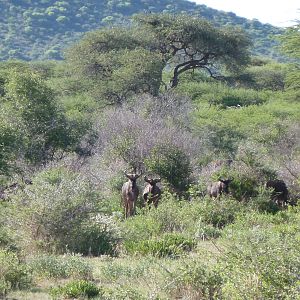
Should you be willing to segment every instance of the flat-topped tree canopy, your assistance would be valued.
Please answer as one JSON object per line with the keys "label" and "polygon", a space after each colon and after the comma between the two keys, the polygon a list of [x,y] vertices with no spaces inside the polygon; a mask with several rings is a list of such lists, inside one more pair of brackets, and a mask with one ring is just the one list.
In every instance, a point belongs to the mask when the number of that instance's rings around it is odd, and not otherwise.
{"label": "flat-topped tree canopy", "polygon": [[144,30],[151,32],[155,39],[152,43],[156,44],[157,49],[163,56],[164,62],[174,66],[171,82],[171,87],[175,87],[178,83],[178,76],[182,73],[188,70],[200,68],[207,70],[211,77],[217,77],[220,75],[219,70],[221,66],[231,71],[235,71],[249,62],[249,53],[248,49],[251,43],[249,39],[241,29],[229,27],[221,28],[214,27],[209,21],[184,14],[175,16],[166,14],[150,14],[146,15],[138,15],[134,17],[134,21],[144,28]]}
{"label": "flat-topped tree canopy", "polygon": [[66,56],[74,72],[83,78],[93,82],[91,86],[96,88],[97,97],[108,99],[112,103],[122,103],[129,95],[143,92],[147,92],[156,95],[162,82],[162,72],[166,66],[173,71],[169,86],[172,88],[177,86],[180,74],[188,70],[205,69],[211,77],[216,78],[220,77],[223,70],[236,71],[249,62],[249,50],[250,42],[248,38],[240,29],[232,28],[216,28],[208,21],[187,15],[151,14],[140,14],[133,17],[131,24],[126,27],[114,27],[101,29],[97,31],[88,33],[82,40],[68,51]]}

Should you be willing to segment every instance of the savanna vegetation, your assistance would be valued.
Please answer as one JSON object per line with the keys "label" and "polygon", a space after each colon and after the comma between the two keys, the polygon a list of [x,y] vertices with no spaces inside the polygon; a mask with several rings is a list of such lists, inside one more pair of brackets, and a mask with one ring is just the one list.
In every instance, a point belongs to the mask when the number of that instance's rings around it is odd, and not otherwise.
{"label": "savanna vegetation", "polygon": [[[0,64],[0,107],[2,115],[0,123],[0,198],[0,298],[29,299],[234,299],[300,299],[299,279],[300,269],[300,212],[297,203],[300,193],[300,137],[299,70],[299,26],[288,29],[278,38],[282,52],[292,58],[292,63],[283,63],[252,55],[251,41],[240,29],[216,27],[204,20],[184,15],[154,14],[136,15],[128,27],[108,27],[89,33],[67,50],[64,61],[5,61]],[[157,208],[143,207],[142,193],[145,183],[142,176],[136,181],[140,191],[134,216],[125,219],[121,199],[121,188],[125,181],[124,170],[130,172],[136,170],[150,177],[160,177],[162,194]],[[265,183],[272,178],[285,181],[289,191],[288,204],[282,207],[272,200],[272,191],[265,188]],[[211,199],[206,193],[207,185],[219,178],[231,178],[228,194]]]}

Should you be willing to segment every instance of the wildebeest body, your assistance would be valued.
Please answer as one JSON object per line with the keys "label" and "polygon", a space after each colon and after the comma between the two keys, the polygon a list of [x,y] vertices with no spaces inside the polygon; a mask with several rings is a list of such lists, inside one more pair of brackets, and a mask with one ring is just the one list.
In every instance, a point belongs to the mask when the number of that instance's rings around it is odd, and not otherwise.
{"label": "wildebeest body", "polygon": [[232,180],[230,179],[222,180],[224,179],[220,179],[216,182],[212,183],[208,186],[207,191],[208,195],[211,197],[217,198],[218,197],[222,194],[228,194],[229,192],[229,185]]}
{"label": "wildebeest body", "polygon": [[272,197],[272,199],[278,206],[283,207],[287,204],[288,198],[288,190],[286,185],[284,181],[282,180],[270,180],[265,184],[266,188],[271,189],[273,189],[271,197]]}
{"label": "wildebeest body", "polygon": [[125,212],[125,218],[127,218],[134,215],[135,211],[135,205],[139,194],[139,190],[136,181],[140,174],[129,174],[125,173],[125,175],[128,179],[128,181],[123,184],[122,189],[122,199]]}
{"label": "wildebeest body", "polygon": [[144,204],[147,205],[145,204],[151,205],[153,202],[154,207],[157,207],[158,205],[159,200],[161,196],[161,190],[156,184],[161,180],[160,178],[156,179],[150,179],[145,176],[144,179],[147,183],[146,187],[144,189],[143,194]]}

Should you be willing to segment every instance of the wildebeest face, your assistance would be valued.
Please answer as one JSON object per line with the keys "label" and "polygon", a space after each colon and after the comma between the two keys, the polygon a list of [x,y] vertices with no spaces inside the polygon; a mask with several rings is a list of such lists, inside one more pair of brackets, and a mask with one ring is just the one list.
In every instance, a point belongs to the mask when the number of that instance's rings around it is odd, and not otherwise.
{"label": "wildebeest face", "polygon": [[154,185],[155,185],[162,180],[160,179],[162,178],[158,178],[152,179],[154,178],[149,178],[146,176],[145,175],[144,179],[146,182],[153,186]]}
{"label": "wildebeest face", "polygon": [[229,185],[232,181],[232,179],[225,179],[219,178],[219,181],[223,183],[222,188],[222,190],[223,192],[228,194],[229,192]]}
{"label": "wildebeest face", "polygon": [[142,174],[131,173],[133,174],[127,173],[125,173],[125,176],[132,181],[136,181],[141,175]]}

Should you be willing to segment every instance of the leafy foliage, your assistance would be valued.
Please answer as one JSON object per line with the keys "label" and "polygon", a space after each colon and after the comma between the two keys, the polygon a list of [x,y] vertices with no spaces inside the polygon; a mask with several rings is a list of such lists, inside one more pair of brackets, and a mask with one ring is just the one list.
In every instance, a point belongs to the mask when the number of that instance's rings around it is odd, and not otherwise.
{"label": "leafy foliage", "polygon": [[300,52],[299,48],[300,44],[300,34],[299,32],[300,24],[297,24],[297,25],[287,28],[286,32],[281,36],[280,37],[281,43],[282,41],[281,47],[284,52],[292,57],[299,58],[300,56]]}
{"label": "leafy foliage", "polygon": [[185,251],[191,251],[194,246],[195,246],[195,242],[191,239],[189,239],[179,234],[173,234],[165,234],[162,238],[155,240],[143,240],[134,242],[132,241],[128,241],[124,243],[125,250],[129,254],[151,255],[160,257],[167,256],[175,257],[181,254]]}
{"label": "leafy foliage", "polygon": [[300,53],[299,48],[300,38],[299,31],[300,25],[298,25],[288,28],[284,34],[279,37],[279,40],[281,40],[281,50],[286,54],[293,58],[297,58],[293,65],[293,67],[287,76],[286,80],[287,88],[291,91],[292,95],[292,99],[298,99],[299,95],[300,85],[299,87],[300,71],[299,61]]}
{"label": "leafy foliage", "polygon": [[163,68],[173,68],[169,87],[177,87],[179,80],[179,75],[189,70],[200,69],[206,70],[210,76],[215,78],[219,76],[221,67],[231,71],[236,71],[248,62],[249,56],[248,47],[250,43],[242,31],[231,29],[219,29],[208,22],[197,18],[192,18],[187,15],[174,16],[166,14],[151,14],[150,16],[138,15],[133,18],[134,22],[130,28],[113,28],[98,30],[87,35],[76,45],[72,47],[67,56],[69,64],[72,66],[74,74],[81,80],[88,80],[95,98],[105,100],[109,103],[122,103],[133,93],[137,94],[143,91],[157,96],[161,82]]}
{"label": "leafy foliage", "polygon": [[5,297],[6,293],[12,289],[21,288],[26,288],[30,285],[31,281],[30,272],[30,268],[25,264],[19,260],[17,254],[9,251],[0,249],[0,295]]}
{"label": "leafy foliage", "polygon": [[148,92],[157,96],[161,81],[161,74],[163,66],[159,55],[141,47],[143,41],[136,37],[133,32],[128,29],[117,28],[115,29],[106,29],[88,34],[80,43],[72,48],[67,54],[67,58],[71,67],[79,80],[90,81],[88,84],[90,92],[96,99],[105,100],[110,104],[119,104],[129,97],[140,92]]}
{"label": "leafy foliage", "polygon": [[60,296],[76,298],[80,297],[84,297],[91,298],[99,295],[101,291],[101,289],[96,286],[93,282],[91,282],[84,280],[78,280],[76,281],[70,282],[65,285],[65,286],[58,288],[54,288],[51,290],[51,294],[55,297]]}
{"label": "leafy foliage", "polygon": [[158,174],[162,177],[166,179],[175,189],[182,190],[186,190],[189,182],[189,177],[191,173],[191,168],[189,159],[185,153],[175,146],[169,144],[163,144],[153,148],[149,156],[145,161],[146,166],[150,172]]}
{"label": "leafy foliage", "polygon": [[[231,227],[226,233],[232,241],[226,252],[226,257],[222,266],[225,280],[224,289],[224,294],[225,298],[238,298],[246,296],[248,297],[260,297],[270,299],[279,297],[283,299],[295,298],[299,297],[299,291],[297,288],[297,276],[299,269],[299,262],[297,258],[299,239],[297,232],[296,227],[300,219],[291,212],[283,212],[274,216],[270,215],[250,215]],[[259,231],[258,226],[262,227]]]}
{"label": "leafy foliage", "polygon": [[[32,241],[32,246],[60,253],[67,251],[74,251],[77,253],[97,255],[107,253],[113,253],[116,242],[118,238],[118,232],[117,228],[111,219],[97,214],[97,204],[99,195],[88,180],[83,178],[78,174],[69,171],[63,168],[46,170],[34,178],[34,183],[30,188],[20,192],[13,201],[16,210],[20,205],[23,209],[17,213],[20,220],[22,219],[27,225],[23,227],[22,233]],[[26,203],[22,203],[23,196],[27,199]]]}
{"label": "leafy foliage", "polygon": [[192,261],[184,264],[178,268],[172,276],[175,280],[169,288],[172,295],[180,296],[187,290],[192,290],[192,296],[203,299],[217,299],[221,297],[222,276],[215,270],[211,270],[207,265],[200,264],[196,261]]}
{"label": "leafy foliage", "polygon": [[22,159],[35,165],[43,164],[51,160],[59,158],[62,152],[72,150],[77,146],[82,135],[87,130],[88,125],[81,126],[80,120],[75,120],[66,115],[56,100],[54,90],[49,88],[42,74],[33,70],[28,66],[23,65],[11,66],[7,64],[2,72],[1,76],[3,79],[3,93],[0,106],[3,113],[3,118],[0,137],[2,140],[2,167],[3,173],[7,172],[14,166],[8,163],[14,158]]}
{"label": "leafy foliage", "polygon": [[46,254],[31,258],[28,263],[32,270],[35,275],[42,278],[57,278],[55,279],[64,278],[87,279],[92,277],[92,271],[90,265],[86,262],[80,256],[76,255],[66,255],[62,256],[46,255]]}

